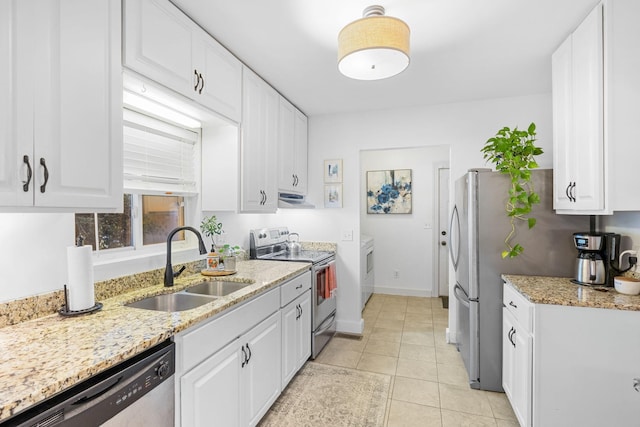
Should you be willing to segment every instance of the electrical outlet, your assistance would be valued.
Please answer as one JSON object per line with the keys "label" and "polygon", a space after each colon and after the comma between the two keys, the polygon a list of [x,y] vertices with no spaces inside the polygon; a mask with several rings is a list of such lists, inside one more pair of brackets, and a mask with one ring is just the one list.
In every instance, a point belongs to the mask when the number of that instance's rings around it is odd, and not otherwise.
{"label": "electrical outlet", "polygon": [[398,279],[399,277],[399,272],[398,270],[394,270],[393,277],[394,275],[394,279]]}
{"label": "electrical outlet", "polygon": [[353,230],[342,230],[342,241],[352,241],[353,239]]}

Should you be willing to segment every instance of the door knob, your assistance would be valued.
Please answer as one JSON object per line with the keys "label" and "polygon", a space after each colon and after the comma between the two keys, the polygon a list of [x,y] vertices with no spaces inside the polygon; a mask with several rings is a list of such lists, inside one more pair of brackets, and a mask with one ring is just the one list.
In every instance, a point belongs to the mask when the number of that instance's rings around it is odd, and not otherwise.
{"label": "door knob", "polygon": [[441,241],[441,246],[446,246],[446,241]]}
{"label": "door knob", "polygon": [[447,232],[445,231],[441,231],[441,235],[444,236],[446,236]]}

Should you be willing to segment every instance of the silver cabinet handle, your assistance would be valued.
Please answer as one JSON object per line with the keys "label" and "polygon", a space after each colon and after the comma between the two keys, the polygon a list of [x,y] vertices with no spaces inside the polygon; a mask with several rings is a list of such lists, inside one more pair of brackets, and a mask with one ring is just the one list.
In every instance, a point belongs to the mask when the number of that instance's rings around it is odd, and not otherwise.
{"label": "silver cabinet handle", "polygon": [[40,188],[41,193],[44,193],[46,190],[46,186],[48,182],[49,178],[49,172],[44,158],[40,158],[40,165],[43,166],[44,170],[44,181]]}
{"label": "silver cabinet handle", "polygon": [[640,378],[634,378],[633,381],[633,387],[636,392],[640,392]]}

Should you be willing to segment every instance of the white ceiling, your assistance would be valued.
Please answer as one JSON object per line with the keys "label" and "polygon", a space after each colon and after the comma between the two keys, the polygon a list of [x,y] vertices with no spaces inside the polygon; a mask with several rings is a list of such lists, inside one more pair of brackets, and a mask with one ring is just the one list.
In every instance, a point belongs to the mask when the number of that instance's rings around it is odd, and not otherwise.
{"label": "white ceiling", "polygon": [[[550,55],[555,49],[600,0],[171,0],[180,8],[238,57],[308,115],[323,114],[436,104],[551,92]],[[407,70],[397,76],[378,81],[356,81],[343,76],[337,71],[337,34],[344,25],[361,17],[365,6],[380,4],[386,8],[386,14],[404,20],[411,28],[411,62]]]}

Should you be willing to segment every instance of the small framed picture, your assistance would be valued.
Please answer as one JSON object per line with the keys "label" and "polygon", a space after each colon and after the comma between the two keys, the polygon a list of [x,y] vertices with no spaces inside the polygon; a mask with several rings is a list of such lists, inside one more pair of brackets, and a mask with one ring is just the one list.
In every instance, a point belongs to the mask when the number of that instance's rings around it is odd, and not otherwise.
{"label": "small framed picture", "polygon": [[342,159],[333,159],[329,160],[324,160],[324,183],[333,183],[342,182],[342,178],[343,174],[342,171]]}
{"label": "small framed picture", "polygon": [[342,184],[330,184],[324,186],[324,208],[343,208],[342,197]]}

